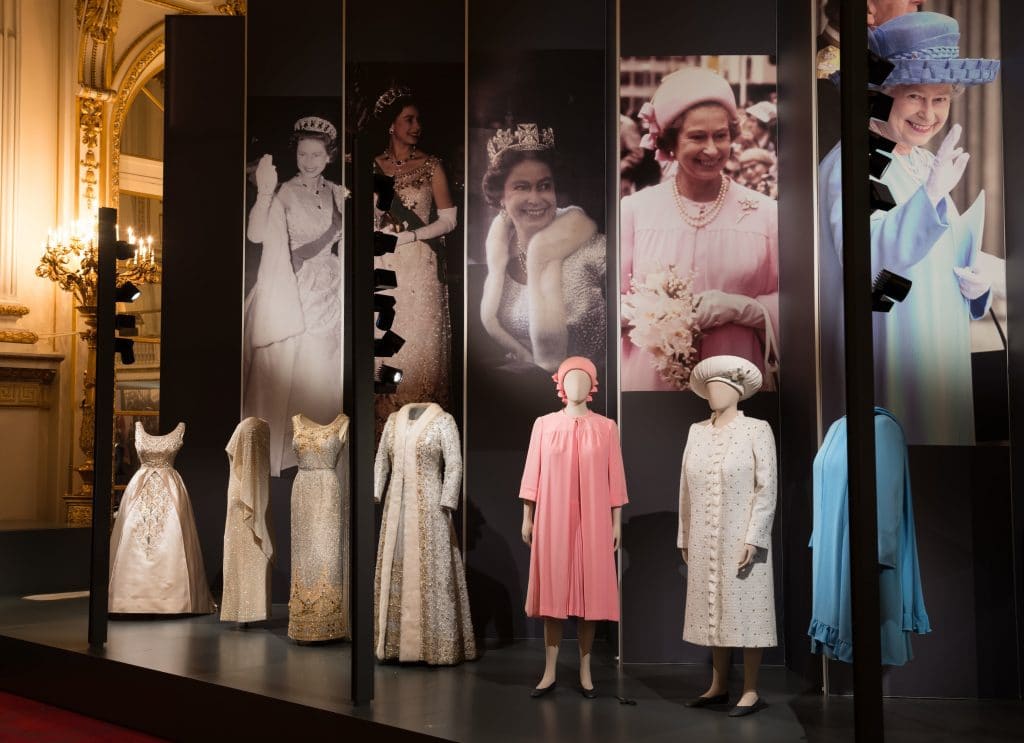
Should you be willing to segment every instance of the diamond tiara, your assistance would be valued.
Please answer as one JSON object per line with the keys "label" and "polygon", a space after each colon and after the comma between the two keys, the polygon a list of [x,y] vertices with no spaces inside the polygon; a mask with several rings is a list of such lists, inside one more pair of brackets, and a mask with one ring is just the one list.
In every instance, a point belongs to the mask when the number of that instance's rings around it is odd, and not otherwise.
{"label": "diamond tiara", "polygon": [[337,131],[334,125],[325,119],[314,116],[309,116],[296,121],[293,128],[294,131],[308,131],[324,133],[328,135],[333,142],[337,137]]}
{"label": "diamond tiara", "polygon": [[375,117],[379,117],[382,113],[398,99],[405,96],[411,96],[412,92],[408,87],[402,86],[392,86],[383,93],[377,100],[374,106],[373,113]]}
{"label": "diamond tiara", "polygon": [[495,165],[501,154],[507,150],[535,151],[553,149],[555,145],[554,133],[553,128],[541,128],[535,123],[517,124],[516,129],[498,129],[495,134],[488,142],[487,147],[490,165]]}

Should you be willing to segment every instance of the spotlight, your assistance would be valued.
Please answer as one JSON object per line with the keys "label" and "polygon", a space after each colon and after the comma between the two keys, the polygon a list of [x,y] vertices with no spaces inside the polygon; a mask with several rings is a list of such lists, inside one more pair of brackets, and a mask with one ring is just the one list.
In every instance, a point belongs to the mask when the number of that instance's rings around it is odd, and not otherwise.
{"label": "spotlight", "polygon": [[377,314],[376,325],[378,329],[387,331],[392,327],[395,317],[395,297],[389,295],[377,294],[373,294],[373,302],[374,310]]}
{"label": "spotlight", "polygon": [[374,383],[374,390],[376,394],[387,394],[396,392],[398,384],[401,382],[403,375],[402,370],[382,364],[378,370],[377,378]]}
{"label": "spotlight", "polygon": [[896,146],[896,142],[880,135],[874,132],[869,132],[869,149],[873,151],[878,151],[890,155]]}
{"label": "spotlight", "polygon": [[390,357],[396,354],[404,344],[405,340],[391,330],[387,330],[381,338],[374,340],[374,356],[379,358],[386,357]]}
{"label": "spotlight", "polygon": [[887,211],[895,207],[896,203],[889,188],[885,184],[878,180],[871,178],[869,182],[870,193],[869,198],[871,211],[880,210]]}
{"label": "spotlight", "polygon": [[137,245],[123,240],[117,240],[115,243],[116,258],[119,260],[126,260],[134,257],[136,253]]}
{"label": "spotlight", "polygon": [[397,236],[392,233],[387,233],[379,231],[375,231],[373,235],[374,256],[378,256],[394,252],[397,244]]}
{"label": "spotlight", "polygon": [[876,89],[881,87],[884,82],[889,76],[896,66],[892,63],[869,50],[868,53],[868,83]]}
{"label": "spotlight", "polygon": [[114,351],[120,356],[122,364],[129,365],[135,363],[135,357],[133,348],[134,344],[132,340],[124,338],[114,338]]}
{"label": "spotlight", "polygon": [[891,112],[893,105],[893,99],[888,95],[880,91],[869,91],[869,118],[883,121],[887,121]]}
{"label": "spotlight", "polygon": [[890,312],[895,302],[901,302],[907,297],[912,286],[912,281],[882,268],[876,277],[872,285],[872,296],[873,312]]}
{"label": "spotlight", "polygon": [[386,269],[374,269],[374,291],[388,290],[397,288],[398,284],[395,271]]}
{"label": "spotlight", "polygon": [[374,173],[374,183],[373,190],[377,197],[377,209],[384,212],[390,211],[395,193],[394,184],[394,178],[380,173]]}
{"label": "spotlight", "polygon": [[141,296],[141,291],[133,284],[129,280],[116,288],[115,297],[115,301],[128,303],[133,302]]}
{"label": "spotlight", "polygon": [[133,336],[138,334],[136,315],[132,314],[119,313],[115,315],[115,332],[120,336]]}

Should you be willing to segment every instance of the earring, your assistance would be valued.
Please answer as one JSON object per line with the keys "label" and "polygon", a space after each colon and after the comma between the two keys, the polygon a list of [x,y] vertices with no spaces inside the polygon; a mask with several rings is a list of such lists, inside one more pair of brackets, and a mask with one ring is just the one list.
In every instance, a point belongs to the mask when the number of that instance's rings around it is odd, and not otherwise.
{"label": "earring", "polygon": [[394,130],[393,127],[391,128],[389,128],[389,134],[394,134]]}
{"label": "earring", "polygon": [[499,215],[502,219],[507,218],[507,212],[503,203],[501,203],[499,214]]}

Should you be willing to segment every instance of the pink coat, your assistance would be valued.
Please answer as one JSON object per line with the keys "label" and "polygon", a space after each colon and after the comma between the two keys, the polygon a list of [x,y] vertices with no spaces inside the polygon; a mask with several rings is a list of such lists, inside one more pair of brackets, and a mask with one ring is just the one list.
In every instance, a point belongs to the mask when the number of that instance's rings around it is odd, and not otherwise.
{"label": "pink coat", "polygon": [[[682,277],[694,271],[693,294],[713,289],[754,299],[764,307],[778,339],[778,248],[777,203],[770,198],[734,183],[730,184],[720,213],[708,226],[697,229],[685,223],[679,214],[670,179],[624,198],[621,203],[621,289],[624,294],[630,292],[630,278],[642,282],[650,272],[673,266]],[[727,323],[705,331],[700,340],[696,361],[716,355],[737,355],[752,361],[764,372],[764,333],[762,329]],[[675,389],[659,377],[648,350],[637,348],[624,332],[622,336],[621,378],[623,391],[665,391]]]}
{"label": "pink coat", "polygon": [[613,420],[592,412],[580,417],[572,417],[562,411],[539,417],[534,424],[519,497],[535,504],[529,583],[525,608],[527,616],[558,618],[577,616],[589,620],[619,620],[618,587],[613,546],[611,509],[627,504],[626,485],[617,427]]}

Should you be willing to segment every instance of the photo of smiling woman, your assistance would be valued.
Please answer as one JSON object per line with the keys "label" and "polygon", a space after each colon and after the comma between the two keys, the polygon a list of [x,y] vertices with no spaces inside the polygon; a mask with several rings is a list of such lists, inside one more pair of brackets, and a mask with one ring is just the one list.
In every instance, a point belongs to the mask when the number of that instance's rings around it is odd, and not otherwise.
{"label": "photo of smiling woman", "polygon": [[[243,417],[256,416],[271,424],[271,474],[278,477],[282,469],[297,465],[292,446],[291,416],[299,413],[323,425],[334,420],[342,409],[342,322],[340,245],[345,189],[325,176],[325,169],[336,159],[338,133],[334,123],[321,115],[304,115],[291,124],[287,159],[257,137],[249,150],[262,149],[252,174],[257,194],[248,214],[247,237],[253,247],[259,246],[255,281],[245,299],[243,351]],[[285,180],[279,179],[278,169],[295,174]]]}
{"label": "photo of smiling woman", "polygon": [[[743,79],[737,87],[747,112],[739,110],[735,86],[718,71],[688,63],[663,76],[652,97],[639,108],[638,117],[646,132],[640,143],[661,166],[661,182],[626,195],[621,201],[622,383],[623,391],[670,391],[686,389],[690,370],[699,360],[718,355],[736,355],[755,363],[765,377],[765,390],[775,389],[778,366],[778,261],[777,206],[769,188],[749,188],[739,182],[749,177],[741,166],[748,150],[768,165],[765,172],[747,182],[752,186],[767,184],[764,176],[775,169],[774,155],[766,149],[768,141],[741,134],[740,118],[772,121],[773,101],[748,102],[756,90]],[[727,56],[715,59],[721,70],[754,68],[746,63],[729,66]]]}

